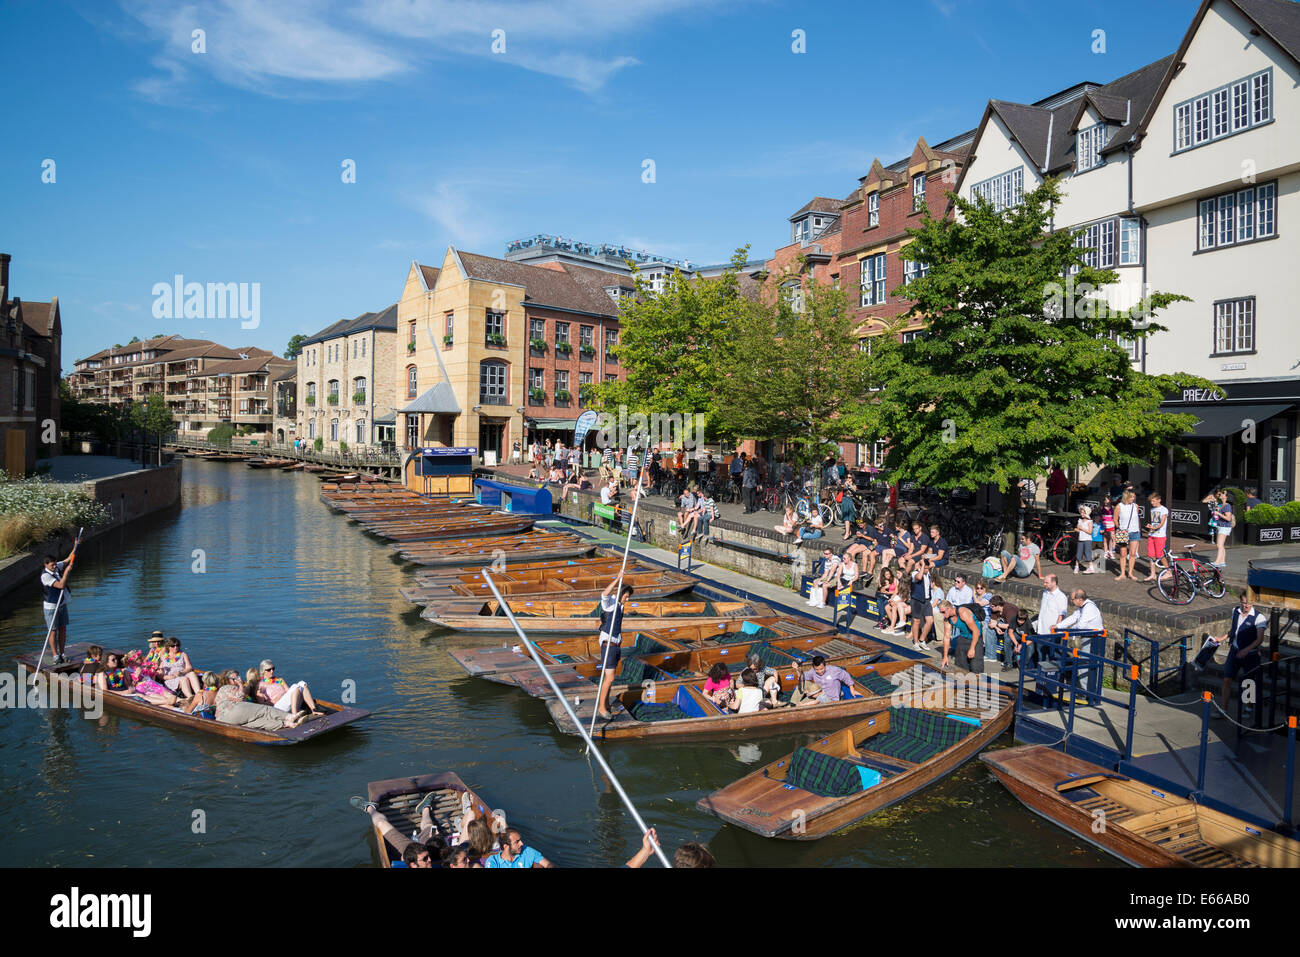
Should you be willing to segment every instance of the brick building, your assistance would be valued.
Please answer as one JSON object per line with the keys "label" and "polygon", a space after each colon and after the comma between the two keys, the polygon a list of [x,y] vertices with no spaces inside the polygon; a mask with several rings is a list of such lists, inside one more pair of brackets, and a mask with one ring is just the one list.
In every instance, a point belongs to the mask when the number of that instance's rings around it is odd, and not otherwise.
{"label": "brick building", "polygon": [[[47,421],[57,423],[60,414],[61,344],[61,318],[57,296],[48,302],[24,301],[11,295],[10,269],[11,255],[0,252],[0,349],[0,418],[5,434],[3,468],[11,475],[27,474],[33,471]],[[46,452],[57,451],[57,443],[44,447]],[[57,441],[57,424],[54,434]]]}

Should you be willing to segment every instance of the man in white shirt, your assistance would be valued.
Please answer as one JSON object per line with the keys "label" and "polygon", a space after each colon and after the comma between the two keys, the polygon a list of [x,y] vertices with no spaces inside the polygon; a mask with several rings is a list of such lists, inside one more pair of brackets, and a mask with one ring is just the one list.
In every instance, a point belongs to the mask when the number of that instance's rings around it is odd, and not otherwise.
{"label": "man in white shirt", "polygon": [[612,716],[609,710],[609,695],[621,658],[621,633],[624,613],[627,600],[634,593],[631,585],[623,584],[617,595],[613,593],[620,582],[617,578],[609,583],[602,593],[600,603],[602,612],[599,642],[601,653],[601,681],[595,708],[597,717],[607,720]]}
{"label": "man in white shirt", "polygon": [[48,633],[52,642],[55,664],[65,664],[66,659],[63,653],[66,646],[66,631],[68,620],[68,602],[70,595],[67,584],[75,557],[76,546],[81,541],[78,537],[71,553],[61,563],[52,555],[45,555],[44,570],[40,577],[43,596],[43,611]]}
{"label": "man in white shirt", "polygon": [[[1228,632],[1217,640],[1219,645],[1227,640],[1230,644],[1224,667],[1220,703],[1223,713],[1227,711],[1230,687],[1234,679],[1251,680],[1258,686],[1261,677],[1260,668],[1261,659],[1260,648],[1264,640],[1267,623],[1266,617],[1255,610],[1247,592],[1243,589],[1240,595],[1239,606],[1234,609]],[[1215,713],[1214,718],[1222,717],[1222,713]]]}
{"label": "man in white shirt", "polygon": [[1074,590],[1069,597],[1076,610],[1056,626],[1057,632],[1076,628],[1080,630],[1101,631],[1104,627],[1101,612],[1094,602],[1088,597],[1083,589],[1079,588]]}
{"label": "man in white shirt", "polygon": [[[1050,637],[1069,609],[1069,597],[1059,588],[1057,575],[1050,573],[1044,577],[1044,590],[1040,603],[1040,609],[1037,621],[1036,634]],[[1045,646],[1039,645],[1040,660],[1045,657],[1055,657]]]}
{"label": "man in white shirt", "polygon": [[828,590],[833,582],[838,581],[841,559],[833,553],[831,549],[827,548],[823,550],[823,574],[815,580],[810,588],[822,588],[822,600],[814,604],[811,594],[808,603],[811,607],[822,608],[827,607],[824,601]]}
{"label": "man in white shirt", "polygon": [[601,501],[603,505],[608,505],[613,504],[618,495],[618,483],[616,478],[611,478],[607,484],[601,489]]}
{"label": "man in white shirt", "polygon": [[955,608],[974,602],[975,598],[973,589],[968,585],[965,574],[958,574],[955,578],[955,583],[948,591],[945,597]]}

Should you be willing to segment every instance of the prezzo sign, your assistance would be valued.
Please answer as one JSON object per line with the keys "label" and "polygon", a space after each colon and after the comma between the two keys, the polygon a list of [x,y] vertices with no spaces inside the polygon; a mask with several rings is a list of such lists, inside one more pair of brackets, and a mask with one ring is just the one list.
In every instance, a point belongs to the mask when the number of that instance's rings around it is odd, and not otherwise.
{"label": "prezzo sign", "polygon": [[1290,540],[1293,542],[1300,541],[1300,526],[1290,526]]}
{"label": "prezzo sign", "polygon": [[1270,528],[1261,528],[1258,539],[1261,543],[1268,542],[1281,542],[1283,539],[1283,528],[1279,527],[1274,527]]}
{"label": "prezzo sign", "polygon": [[1225,394],[1215,389],[1187,388],[1183,390],[1183,396],[1182,401],[1189,403],[1219,402],[1227,398]]}
{"label": "prezzo sign", "polygon": [[1202,512],[1174,509],[1171,512],[1171,519],[1176,522],[1192,524],[1198,524],[1202,522],[1204,516]]}

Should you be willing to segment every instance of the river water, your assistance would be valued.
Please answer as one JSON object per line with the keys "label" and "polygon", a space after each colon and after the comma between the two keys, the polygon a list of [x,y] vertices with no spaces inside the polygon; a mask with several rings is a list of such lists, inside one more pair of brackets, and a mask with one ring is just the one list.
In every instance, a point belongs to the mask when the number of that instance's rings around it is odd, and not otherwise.
{"label": "river water", "polygon": [[[71,579],[69,640],[141,648],[155,627],[176,635],[199,667],[249,667],[269,656],[288,680],[306,679],[317,696],[338,701],[344,680],[355,681],[358,706],[374,712],[368,719],[314,742],[268,749],[155,726],[109,713],[95,721],[74,710],[0,709],[0,866],[371,866],[376,860],[367,817],[347,803],[373,780],[452,769],[525,832],[525,840],[561,867],[621,865],[639,846],[639,833],[623,806],[582,752],[581,740],[555,732],[544,703],[509,688],[467,677],[446,653],[456,636],[435,632],[396,591],[412,574],[388,547],[322,505],[315,476],[186,459],[183,508],[110,534],[83,550]],[[727,826],[693,808],[696,799],[817,736],[811,732],[739,743],[722,740],[684,744],[609,743],[604,753],[644,817],[670,849],[688,840],[707,842],[722,866],[1047,866],[1108,864],[1112,860],[1029,813],[975,760],[942,783],[835,836],[809,843],[766,840]],[[12,676],[14,654],[39,648],[44,632],[38,585],[0,602],[0,651]]]}

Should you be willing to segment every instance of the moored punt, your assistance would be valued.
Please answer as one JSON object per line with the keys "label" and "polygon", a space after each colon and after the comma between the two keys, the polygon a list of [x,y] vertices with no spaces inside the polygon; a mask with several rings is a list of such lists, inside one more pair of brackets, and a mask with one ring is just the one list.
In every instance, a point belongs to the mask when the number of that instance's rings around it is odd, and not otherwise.
{"label": "moored punt", "polygon": [[323,471],[316,474],[321,481],[341,481],[345,482],[358,481],[360,477],[358,473],[348,473],[333,471]]}
{"label": "moored punt", "polygon": [[[636,657],[658,672],[697,671],[702,663],[705,670],[717,661],[743,660],[749,645],[767,643],[788,650],[787,661],[820,653],[818,645],[840,640],[838,652],[885,651],[884,644],[854,636],[838,637],[828,622],[771,614],[750,619],[713,619],[677,621],[665,618],[662,626],[651,626],[644,620],[626,616],[625,621],[634,631],[622,635],[621,646],[624,658]],[[537,666],[531,655],[517,643],[504,647],[462,647],[449,649],[449,654],[470,675],[516,683],[510,676],[535,674]],[[573,668],[590,663],[599,667],[600,647],[596,622],[586,618],[587,628],[581,636],[531,639],[542,661],[553,670]],[[690,653],[706,650],[702,658]],[[664,674],[647,674],[652,678],[663,678]],[[589,669],[581,673],[590,678]]]}
{"label": "moored punt", "polygon": [[[942,674],[914,660],[871,661],[872,654],[828,657],[827,664],[843,668],[854,680],[853,696],[827,703],[791,705],[788,696],[799,684],[799,673],[810,666],[805,662],[778,668],[783,705],[746,714],[723,712],[703,695],[703,676],[653,682],[653,701],[645,697],[646,684],[613,688],[617,703],[608,720],[595,720],[593,734],[598,738],[609,740],[653,738],[663,739],[705,735],[760,734],[781,733],[793,728],[835,726],[881,709],[900,696],[906,697],[916,668],[937,682]],[[594,677],[583,686],[556,681],[586,728],[592,728],[596,687]],[[547,707],[559,731],[569,734],[579,734],[561,703],[552,699]],[[892,678],[901,675],[902,691]]]}
{"label": "moored punt", "polygon": [[[275,746],[296,744],[335,730],[367,716],[369,711],[316,699],[318,707],[327,713],[322,717],[308,719],[296,727],[270,731],[255,730],[215,720],[185,714],[178,709],[150,703],[140,696],[107,692],[102,695],[104,707],[147,721],[200,732],[247,743]],[[43,680],[58,683],[66,688],[80,684],[79,669],[89,643],[68,644],[65,654],[73,663],[56,666],[47,655],[39,670]],[[17,657],[18,661],[30,670],[36,671],[38,655],[29,653]]]}
{"label": "moored punt", "polygon": [[[556,576],[568,579],[583,575],[607,575],[609,580],[616,578],[622,565],[622,558],[599,552],[586,558],[511,562],[491,573],[496,582],[543,581]],[[417,571],[413,577],[419,586],[433,586],[463,584],[476,586],[485,583],[482,570],[470,568]],[[628,571],[643,572],[655,567],[632,559],[627,566]]]}
{"label": "moored punt", "polygon": [[365,530],[378,537],[401,542],[430,541],[446,538],[460,538],[472,535],[504,534],[522,532],[534,524],[534,517],[484,513],[479,517],[457,516],[445,519],[431,518],[414,524],[388,525],[384,523],[364,524]]}
{"label": "moored punt", "polygon": [[[435,586],[412,586],[397,589],[400,595],[415,604],[434,608],[436,617],[454,615],[467,616],[481,614],[492,594],[485,581],[477,584],[458,583]],[[593,599],[599,597],[611,579],[607,573],[566,576],[556,575],[539,581],[497,582],[498,590],[513,600],[570,598],[575,599]],[[688,590],[696,584],[695,579],[687,574],[670,570],[648,570],[643,572],[630,572],[623,575],[624,583],[633,587],[637,596],[645,598],[664,597]]]}
{"label": "moored punt", "polygon": [[288,464],[281,467],[281,470],[286,472],[303,470],[305,464],[301,462],[292,462],[292,464]]}
{"label": "moored punt", "polygon": [[[1234,817],[1153,788],[1138,781],[1040,744],[1003,750],[980,756],[997,777],[1028,809],[1135,867],[1300,867],[1300,842],[1254,827]],[[1106,826],[1098,830],[1096,821],[1103,818]]]}
{"label": "moored punt", "polygon": [[500,551],[511,557],[527,558],[558,558],[575,557],[591,553],[596,548],[594,544],[567,533],[544,532],[534,529],[521,534],[453,539],[428,543],[395,544],[391,546],[404,560],[428,567],[441,567],[475,565],[481,566],[492,561]]}
{"label": "moored punt", "polygon": [[[639,628],[655,629],[680,625],[711,625],[721,619],[753,618],[773,614],[768,606],[743,602],[628,600],[624,612],[629,622]],[[531,601],[510,603],[512,613],[518,618],[526,619],[523,624],[531,638],[585,633],[590,631],[601,613],[598,600],[580,601]],[[514,629],[494,599],[485,605],[485,614],[451,618],[439,618],[426,610],[421,616],[441,627],[459,631],[467,635],[491,635],[514,634]]]}
{"label": "moored punt", "polygon": [[[422,817],[415,809],[430,791],[437,794],[430,808],[431,817],[438,831],[445,836],[453,835],[465,808],[472,808],[476,815],[488,819],[492,813],[485,801],[467,787],[454,772],[393,779],[368,783],[367,800],[373,803],[398,833],[405,835],[420,831]],[[379,826],[375,825],[372,830],[375,839],[381,868],[390,868],[401,861],[401,854],[385,840]]]}
{"label": "moored punt", "polygon": [[245,460],[245,463],[249,468],[260,469],[281,468],[286,465],[291,464],[291,460],[276,458],[253,458]]}
{"label": "moored punt", "polygon": [[[945,687],[951,695],[917,691],[883,701],[874,713],[780,759],[697,801],[697,807],[729,823],[764,836],[798,840],[816,840],[850,825],[942,779],[1001,735],[1011,723],[1014,700],[1008,693],[994,693],[981,703],[977,694],[945,677]],[[932,697],[950,697],[957,706],[931,702]]]}
{"label": "moored punt", "polygon": [[243,461],[248,457],[244,455],[225,453],[214,453],[202,457],[210,461],[221,461],[226,462]]}

